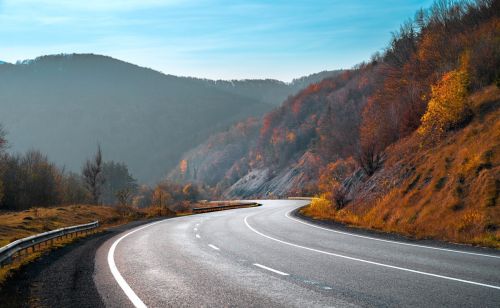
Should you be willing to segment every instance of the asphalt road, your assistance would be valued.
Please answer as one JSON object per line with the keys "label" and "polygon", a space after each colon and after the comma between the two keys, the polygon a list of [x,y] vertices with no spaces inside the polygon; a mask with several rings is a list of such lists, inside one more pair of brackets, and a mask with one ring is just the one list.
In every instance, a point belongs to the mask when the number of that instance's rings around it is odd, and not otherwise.
{"label": "asphalt road", "polygon": [[261,201],[264,205],[259,207],[216,212],[170,219],[142,226],[120,234],[108,240],[98,249],[95,260],[94,283],[105,305],[111,307],[176,307],[180,306],[199,307],[321,307],[325,306],[402,307],[500,307],[500,255],[499,251],[440,244],[435,242],[425,243],[401,240],[395,241],[384,236],[321,227],[288,214],[308,201],[278,201]]}

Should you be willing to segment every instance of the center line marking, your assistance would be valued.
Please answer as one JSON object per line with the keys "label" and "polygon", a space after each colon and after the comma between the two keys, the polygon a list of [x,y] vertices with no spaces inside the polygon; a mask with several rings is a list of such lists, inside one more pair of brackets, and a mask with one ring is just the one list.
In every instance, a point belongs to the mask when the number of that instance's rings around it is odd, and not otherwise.
{"label": "center line marking", "polygon": [[314,252],[328,255],[336,257],[369,264],[377,266],[399,270],[413,273],[428,276],[459,282],[490,288],[500,290],[500,286],[493,285],[462,279],[447,276],[421,271],[391,265],[367,260],[334,253],[300,245],[278,239],[272,237],[262,233],[250,226],[247,220],[251,215],[249,215],[244,218],[244,222],[249,229],[255,233],[261,236],[280,243],[294,247]]}
{"label": "center line marking", "polygon": [[192,229],[195,231],[198,231],[198,229],[196,228]]}
{"label": "center line marking", "polygon": [[208,246],[215,250],[219,251],[220,249],[214,245],[210,244],[208,244]]}
{"label": "center line marking", "polygon": [[198,234],[196,234],[196,238],[200,238],[200,235]]}
{"label": "center line marking", "polygon": [[263,269],[279,274],[280,275],[287,276],[290,274],[282,272],[271,268],[257,263],[252,264]]}

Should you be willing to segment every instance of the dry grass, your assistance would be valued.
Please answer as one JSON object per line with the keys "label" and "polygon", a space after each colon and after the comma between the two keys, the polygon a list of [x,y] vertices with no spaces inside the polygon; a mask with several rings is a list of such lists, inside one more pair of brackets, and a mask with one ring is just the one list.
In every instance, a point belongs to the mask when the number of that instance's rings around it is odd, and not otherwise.
{"label": "dry grass", "polygon": [[[64,227],[92,222],[98,219],[101,225],[100,230],[116,225],[126,223],[145,216],[144,211],[134,209],[127,207],[115,207],[88,205],[73,205],[69,206],[48,208],[35,208],[19,212],[0,212],[0,247],[5,245],[15,240],[36,234]],[[84,234],[79,236],[55,241],[54,246],[46,245],[42,245],[41,249],[35,252],[19,258],[11,264],[0,268],[0,284],[11,274],[26,264],[31,262],[40,256],[44,252],[64,246],[78,238],[84,237]]]}
{"label": "dry grass", "polygon": [[[431,146],[423,146],[417,136],[413,136],[396,144],[388,150],[388,158],[381,173],[387,173],[395,184],[383,190],[369,201],[363,200],[356,200],[342,210],[336,211],[324,200],[314,201],[303,213],[319,219],[331,219],[350,224],[390,232],[395,232],[416,238],[430,238],[500,248],[500,214],[499,201],[500,179],[499,153],[500,149],[500,111],[498,107],[500,100],[500,90],[495,87],[489,87],[470,97],[475,115],[474,120],[465,128],[450,133],[442,140]],[[388,184],[380,182],[376,183],[380,187]]]}
{"label": "dry grass", "polygon": [[[28,210],[17,212],[0,212],[0,247],[19,239],[32,235],[64,227],[92,222],[98,220],[101,225],[99,231],[114,226],[127,223],[131,221],[143,218],[151,218],[163,216],[182,216],[192,214],[190,208],[202,206],[208,207],[220,205],[219,204],[203,203],[201,204],[185,204],[186,210],[177,213],[172,211],[165,207],[152,206],[144,209],[136,209],[131,207],[123,206],[111,207],[107,206],[85,205],[76,205],[46,208],[35,208]],[[35,252],[18,259],[11,264],[0,268],[0,286],[6,278],[14,272],[37,258],[42,254],[52,249],[56,249],[70,243],[79,238],[85,237],[85,234],[80,236],[71,238],[66,238],[56,241],[53,246],[47,245],[42,245],[41,249]]]}
{"label": "dry grass", "polygon": [[36,234],[64,227],[92,222],[98,219],[103,227],[107,227],[124,223],[144,216],[142,211],[130,209],[125,211],[119,208],[115,208],[106,206],[84,205],[72,205],[70,206],[47,208],[35,208],[19,212],[4,212],[0,213],[0,246],[3,246],[15,240]]}

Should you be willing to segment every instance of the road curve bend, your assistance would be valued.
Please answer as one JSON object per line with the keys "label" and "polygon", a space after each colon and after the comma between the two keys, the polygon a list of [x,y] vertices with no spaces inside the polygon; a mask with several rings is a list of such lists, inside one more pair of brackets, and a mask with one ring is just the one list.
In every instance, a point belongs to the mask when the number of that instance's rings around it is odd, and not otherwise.
{"label": "road curve bend", "polygon": [[500,307],[500,255],[498,251],[433,243],[424,245],[414,241],[394,240],[380,236],[327,228],[292,216],[291,211],[308,203],[302,200],[261,200],[264,206],[181,217],[159,221],[130,230],[110,239],[100,247],[96,254],[94,281],[105,305],[111,307],[219,307],[224,306],[263,307],[355,307],[360,306],[403,307]]}

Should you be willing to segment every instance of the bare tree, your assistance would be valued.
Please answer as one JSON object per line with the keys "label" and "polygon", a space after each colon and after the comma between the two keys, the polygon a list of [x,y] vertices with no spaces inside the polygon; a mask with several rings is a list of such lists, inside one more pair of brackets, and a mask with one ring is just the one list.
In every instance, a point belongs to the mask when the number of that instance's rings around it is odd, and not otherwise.
{"label": "bare tree", "polygon": [[102,154],[100,145],[98,145],[97,151],[95,155],[92,159],[88,159],[85,163],[82,170],[82,174],[84,178],[86,186],[90,193],[92,197],[92,201],[94,204],[98,204],[101,192],[101,188],[105,180],[102,175],[102,165],[103,163],[102,158]]}
{"label": "bare tree", "polygon": [[349,200],[347,199],[348,191],[345,186],[341,183],[336,183],[332,189],[332,198],[335,204],[336,209],[338,210],[344,208],[347,204]]}
{"label": "bare tree", "polygon": [[117,191],[115,195],[118,201],[119,205],[123,206],[127,206],[128,205],[133,194],[133,192],[131,188],[130,187],[126,187]]}

